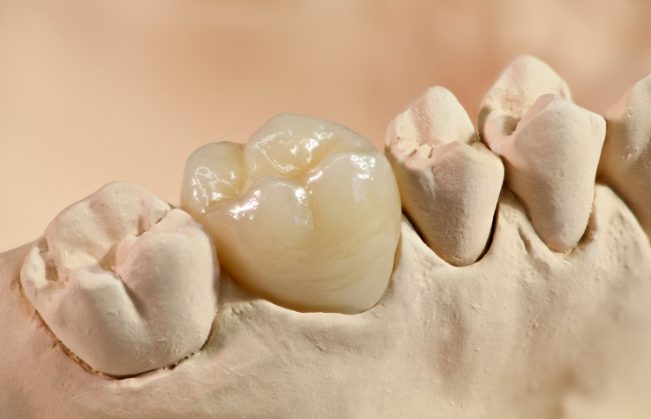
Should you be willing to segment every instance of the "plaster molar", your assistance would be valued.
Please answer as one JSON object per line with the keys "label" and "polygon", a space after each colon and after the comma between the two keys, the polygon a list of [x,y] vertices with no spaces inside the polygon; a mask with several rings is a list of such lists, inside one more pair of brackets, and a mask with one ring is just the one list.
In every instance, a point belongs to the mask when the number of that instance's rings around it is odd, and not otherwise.
{"label": "plaster molar", "polygon": [[568,251],[577,244],[585,232],[592,207],[596,174],[605,134],[606,123],[602,117],[578,106],[571,102],[571,95],[566,83],[546,64],[530,56],[524,56],[517,59],[507,67],[485,96],[480,107],[479,128],[483,139],[493,151],[502,157],[506,168],[506,184],[523,202],[537,232],[550,249],[559,252]]}
{"label": "plaster molar", "polygon": [[651,73],[637,83],[615,104],[606,112],[606,117],[608,129],[599,168],[599,175],[620,194],[636,215],[648,236],[651,237]]}
{"label": "plaster molar", "polygon": [[386,136],[386,154],[394,169],[399,186],[403,208],[427,244],[442,258],[453,265],[464,266],[473,263],[481,256],[487,245],[504,176],[504,169],[500,159],[479,142],[472,123],[466,112],[453,94],[443,87],[436,86],[429,89],[412,103],[389,124]]}
{"label": "plaster molar", "polygon": [[375,305],[383,295],[391,275],[400,232],[401,217],[399,193],[392,170],[384,155],[356,133],[339,125],[310,117],[282,113],[268,122],[254,134],[247,145],[225,142],[209,144],[200,148],[189,157],[185,169],[181,197],[182,205],[212,233],[221,262],[239,284],[279,304],[303,311],[359,313]]}
{"label": "plaster molar", "polygon": [[190,215],[179,209],[171,209],[169,205],[134,185],[117,182],[107,185],[85,199],[66,208],[50,223],[43,236],[29,251],[21,268],[20,279],[24,294],[56,337],[76,356],[96,371],[115,376],[129,376],[172,365],[201,348],[208,338],[216,310],[219,269],[210,238]]}

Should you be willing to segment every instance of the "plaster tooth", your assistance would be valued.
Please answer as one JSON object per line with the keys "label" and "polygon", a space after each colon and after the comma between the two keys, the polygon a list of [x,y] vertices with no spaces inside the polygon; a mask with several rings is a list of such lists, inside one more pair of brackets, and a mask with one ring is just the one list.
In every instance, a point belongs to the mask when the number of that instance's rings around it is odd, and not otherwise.
{"label": "plaster tooth", "polygon": [[575,246],[584,234],[592,208],[596,172],[605,135],[605,122],[602,117],[572,103],[570,93],[566,83],[546,64],[530,56],[524,56],[517,59],[507,67],[485,96],[480,107],[479,127],[483,139],[493,151],[502,157],[506,171],[506,184],[523,202],[538,234],[553,251],[564,252]]}
{"label": "plaster tooth", "polygon": [[615,104],[606,113],[607,127],[606,138],[600,161],[599,174],[626,201],[637,217],[649,237],[651,237],[651,73],[638,82]]}
{"label": "plaster tooth", "polygon": [[70,351],[95,370],[115,376],[128,376],[172,365],[201,348],[208,337],[216,310],[216,283],[219,271],[210,238],[188,214],[165,203],[136,186],[115,182],[107,185],[92,195],[62,211],[48,226],[42,239],[29,252],[21,268],[21,283],[25,295],[53,333]]}
{"label": "plaster tooth", "polygon": [[[382,154],[356,133],[336,124],[305,116],[282,114],[268,122],[254,134],[246,146],[232,143],[217,143],[204,146],[191,155],[186,163],[182,193],[182,206],[195,216],[213,235],[222,264],[241,285],[282,305],[306,311],[361,312],[376,304],[385,291],[391,274],[401,221],[399,194],[390,166]],[[228,193],[223,193],[223,185],[227,185]]]}
{"label": "plaster tooth", "polygon": [[386,141],[386,154],[393,166],[399,186],[403,208],[419,232],[424,241],[442,258],[453,265],[469,265],[479,258],[487,246],[504,175],[504,169],[499,159],[482,144],[478,143],[474,128],[467,114],[453,94],[444,88],[436,86],[429,89],[411,104],[391,122],[387,130]]}

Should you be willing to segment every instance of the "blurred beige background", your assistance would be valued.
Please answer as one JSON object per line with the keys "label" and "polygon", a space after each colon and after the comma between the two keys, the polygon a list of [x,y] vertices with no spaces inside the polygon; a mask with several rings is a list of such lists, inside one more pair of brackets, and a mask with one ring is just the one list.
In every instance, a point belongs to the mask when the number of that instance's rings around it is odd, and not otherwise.
{"label": "blurred beige background", "polygon": [[544,59],[571,83],[577,102],[600,112],[635,80],[651,70],[651,3],[645,0],[561,1],[530,2],[519,0],[429,1],[345,0],[270,1],[256,0],[56,1],[0,0],[0,252],[36,238],[59,210],[111,180],[121,179],[135,182],[172,203],[177,203],[182,168],[187,155],[203,143],[224,139],[244,141],[257,127],[278,112],[291,111],[319,116],[345,124],[380,145],[386,123],[427,85],[442,84],[456,93],[473,117],[481,96],[503,66],[516,55],[527,51]]}

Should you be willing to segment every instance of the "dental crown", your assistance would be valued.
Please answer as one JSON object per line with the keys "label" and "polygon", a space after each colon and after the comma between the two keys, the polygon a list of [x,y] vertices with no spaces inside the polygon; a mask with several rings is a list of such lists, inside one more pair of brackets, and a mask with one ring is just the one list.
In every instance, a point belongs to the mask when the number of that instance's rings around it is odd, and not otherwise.
{"label": "dental crown", "polygon": [[221,262],[240,284],[284,305],[306,311],[333,311],[352,313],[364,311],[378,302],[387,287],[393,267],[401,219],[399,194],[393,173],[383,154],[357,134],[339,125],[306,116],[283,114],[269,121],[254,134],[246,146],[227,142],[210,144],[199,149],[188,159],[183,179],[182,206],[206,227],[213,236]]}

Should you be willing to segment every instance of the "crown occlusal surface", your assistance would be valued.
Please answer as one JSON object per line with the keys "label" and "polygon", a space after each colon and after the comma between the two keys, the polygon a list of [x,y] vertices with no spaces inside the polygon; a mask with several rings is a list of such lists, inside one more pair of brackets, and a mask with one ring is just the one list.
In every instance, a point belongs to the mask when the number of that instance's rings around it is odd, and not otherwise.
{"label": "crown occlusal surface", "polygon": [[638,218],[647,235],[651,238],[651,73],[637,83],[624,95],[620,101],[609,109],[606,115],[608,127],[603,151],[599,169],[600,174],[626,201]]}
{"label": "crown occlusal surface", "polygon": [[592,207],[597,167],[605,135],[605,122],[602,117],[572,103],[567,85],[549,66],[530,56],[523,56],[509,65],[484,97],[481,105],[479,126],[483,139],[493,151],[503,158],[506,171],[506,183],[523,202],[538,234],[552,250],[564,252],[576,245],[585,232]]}
{"label": "crown occlusal surface", "polygon": [[49,225],[42,239],[30,249],[21,269],[21,282],[25,295],[57,338],[80,359],[98,371],[117,376],[132,375],[171,365],[200,349],[208,337],[216,310],[216,283],[219,272],[210,238],[197,222],[182,210],[170,208],[167,204],[134,185],[116,182],[107,185],[92,195],[62,211]]}
{"label": "crown occlusal surface", "polygon": [[504,176],[504,168],[499,158],[478,142],[472,123],[464,109],[451,92],[444,88],[436,86],[429,89],[411,104],[389,124],[386,136],[386,154],[394,168],[399,185],[403,207],[425,241],[441,258],[454,265],[467,265],[476,261],[481,255],[487,244]]}
{"label": "crown occlusal surface", "polygon": [[383,295],[391,275],[401,220],[399,193],[390,166],[383,155],[359,135],[339,125],[306,116],[283,114],[274,118],[257,131],[246,146],[226,142],[209,144],[195,151],[186,162],[182,193],[182,206],[204,224],[213,235],[221,262],[240,284],[281,304],[308,311],[360,312],[373,306]]}

